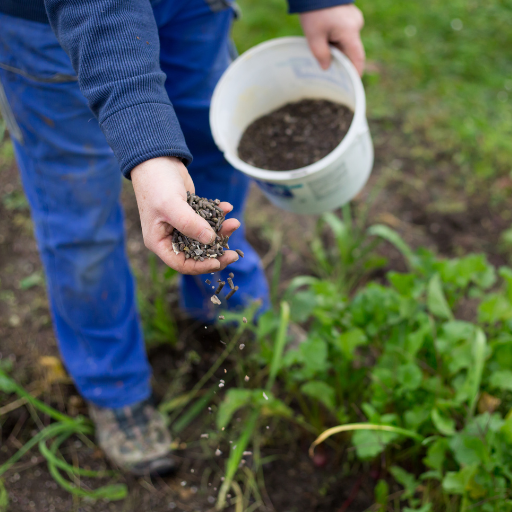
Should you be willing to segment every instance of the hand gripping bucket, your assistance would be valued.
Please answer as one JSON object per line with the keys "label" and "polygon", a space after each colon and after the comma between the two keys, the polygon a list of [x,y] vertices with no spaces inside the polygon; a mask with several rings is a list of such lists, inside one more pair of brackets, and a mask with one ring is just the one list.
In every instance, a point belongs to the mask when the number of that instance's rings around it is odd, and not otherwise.
{"label": "hand gripping bucket", "polygon": [[[217,85],[212,98],[210,114],[210,124],[215,142],[229,163],[242,172],[254,178],[269,200],[278,207],[295,213],[316,214],[335,209],[348,202],[362,189],[370,174],[373,164],[373,147],[366,118],[366,107],[365,94],[360,78],[350,61],[338,49],[332,48],[332,64],[327,71],[322,70],[310,51],[304,37],[287,37],[272,40],[256,46],[237,58],[228,68]],[[299,169],[287,171],[272,171],[260,169],[244,162],[238,157],[237,147],[244,130],[256,119],[290,102],[298,101],[305,98],[325,99],[344,104],[354,110],[354,118],[347,134],[340,144],[328,155],[315,163]]]}

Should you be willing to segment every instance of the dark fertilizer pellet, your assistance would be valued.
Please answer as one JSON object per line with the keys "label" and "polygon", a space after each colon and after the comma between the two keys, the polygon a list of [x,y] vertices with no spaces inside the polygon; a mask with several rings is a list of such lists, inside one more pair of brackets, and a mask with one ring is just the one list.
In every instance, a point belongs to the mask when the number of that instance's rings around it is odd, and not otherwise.
{"label": "dark fertilizer pellet", "polygon": [[346,135],[353,119],[353,112],[346,106],[326,100],[310,99],[306,99],[288,104],[268,114],[257,119],[245,130],[238,147],[238,156],[245,162],[262,169],[279,171],[298,169],[311,164],[323,158],[335,149]]}
{"label": "dark fertilizer pellet", "polygon": [[232,280],[229,276],[227,279],[227,281],[229,286],[232,291],[234,289],[234,285]]}
{"label": "dark fertilizer pellet", "polygon": [[243,251],[239,249],[235,249],[235,251],[240,257],[244,258],[244,253]]}
{"label": "dark fertilizer pellet", "polygon": [[223,281],[221,281],[218,286],[216,290],[215,291],[215,295],[218,295],[220,293],[223,288],[225,284],[225,282]]}
{"label": "dark fertilizer pellet", "polygon": [[233,279],[234,278],[234,274],[231,272],[228,274],[229,278]]}
{"label": "dark fertilizer pellet", "polygon": [[226,300],[229,300],[232,296],[239,288],[238,286],[235,286],[234,289],[231,290],[226,296]]}
{"label": "dark fertilizer pellet", "polygon": [[205,283],[208,285],[212,284],[211,283],[211,281],[207,279],[206,281],[205,279]]}

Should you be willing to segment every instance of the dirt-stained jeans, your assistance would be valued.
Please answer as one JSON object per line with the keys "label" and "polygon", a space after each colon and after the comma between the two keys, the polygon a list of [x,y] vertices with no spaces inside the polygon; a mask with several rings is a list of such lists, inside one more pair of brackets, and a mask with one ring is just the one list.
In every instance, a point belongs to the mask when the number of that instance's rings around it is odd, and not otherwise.
{"label": "dirt-stained jeans", "polygon": [[[84,398],[102,407],[118,408],[145,399],[150,395],[150,374],[136,305],[135,285],[126,256],[122,208],[119,199],[122,178],[114,156],[78,87],[75,74],[69,59],[58,43],[49,26],[0,14],[0,106],[12,137],[24,187],[30,205],[37,239],[47,278],[47,285],[54,325],[61,353],[67,368]],[[161,66],[167,77],[166,87],[179,119],[194,160],[189,169],[199,195],[230,201],[234,206],[233,217],[242,218],[249,182],[246,177],[229,166],[213,142],[208,123],[209,104],[213,88],[233,56],[229,33],[234,13],[233,9],[203,0],[154,0],[153,4],[161,39]],[[268,306],[268,288],[258,256],[246,241],[243,226],[232,236],[232,246],[243,250],[246,256],[214,278],[226,277],[233,270],[241,292],[230,301],[232,306],[239,306],[250,298],[259,298]],[[181,281],[181,306],[198,319],[211,320],[214,313],[209,298],[212,292],[205,283],[205,276],[187,277]]]}

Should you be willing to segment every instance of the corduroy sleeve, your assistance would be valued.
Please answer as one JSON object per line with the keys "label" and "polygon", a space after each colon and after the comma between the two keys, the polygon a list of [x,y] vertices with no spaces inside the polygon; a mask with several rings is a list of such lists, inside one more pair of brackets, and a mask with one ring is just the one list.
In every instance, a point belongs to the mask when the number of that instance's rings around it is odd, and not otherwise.
{"label": "corduroy sleeve", "polygon": [[166,77],[159,67],[159,40],[157,26],[149,0],[45,0],[45,5],[51,26],[61,45],[70,57],[82,92],[87,100],[119,162],[123,174],[128,177],[135,166],[148,159],[163,156],[172,156],[180,158],[187,164],[192,160],[173,108],[164,87]]}
{"label": "corduroy sleeve", "polygon": [[340,5],[350,4],[353,3],[353,0],[288,0],[289,7],[289,11],[291,14],[296,13],[300,13],[332,7]]}

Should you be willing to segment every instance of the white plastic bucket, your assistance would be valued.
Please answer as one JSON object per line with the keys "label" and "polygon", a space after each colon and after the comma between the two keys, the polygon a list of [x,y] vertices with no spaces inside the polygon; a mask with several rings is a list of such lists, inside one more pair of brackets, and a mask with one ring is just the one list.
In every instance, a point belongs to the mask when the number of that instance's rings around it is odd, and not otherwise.
{"label": "white plastic bucket", "polygon": [[[254,47],[235,60],[226,71],[217,85],[212,98],[210,114],[210,122],[214,140],[228,161],[237,169],[254,178],[269,200],[278,207],[295,213],[316,214],[335,209],[348,202],[362,189],[370,174],[373,164],[373,147],[366,118],[366,103],[364,89],[358,74],[348,58],[332,47],[332,64],[327,71],[322,70],[310,51],[304,37],[287,37],[268,41]],[[238,157],[237,148],[242,135],[247,127],[256,119],[290,102],[298,101],[305,98],[325,99],[344,104],[354,111],[354,117],[348,132],[340,144],[330,153],[319,161],[299,169],[287,171],[272,171],[260,169],[244,162]]]}

